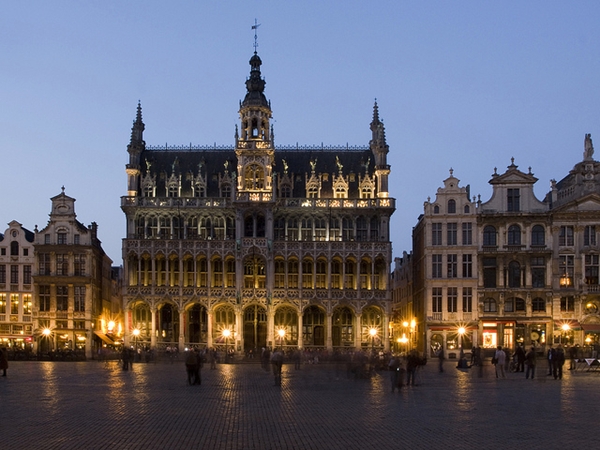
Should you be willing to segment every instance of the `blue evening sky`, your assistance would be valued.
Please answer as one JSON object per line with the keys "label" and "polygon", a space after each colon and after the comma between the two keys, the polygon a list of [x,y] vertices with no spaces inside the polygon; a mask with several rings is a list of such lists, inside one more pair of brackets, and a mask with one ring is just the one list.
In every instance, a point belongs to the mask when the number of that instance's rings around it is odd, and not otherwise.
{"label": "blue evening sky", "polygon": [[93,1],[33,0],[1,3],[0,10],[0,155],[2,174],[0,205],[0,222],[20,221],[27,229],[46,226],[52,198],[65,186],[66,194],[76,198],[77,218],[86,225],[97,221],[103,247],[116,264],[121,264],[121,240],[125,234],[125,219],[120,207],[120,197],[126,194],[127,146],[138,100],[142,102],[147,145],[233,144],[240,100],[244,97],[253,45],[252,23],[259,19],[259,53],[268,97],[272,103],[275,137],[278,144],[368,145],[374,98],[378,101],[390,148],[391,196],[397,199],[397,209],[391,222],[394,256],[411,249],[411,233],[427,197],[433,197],[450,171],[484,201],[492,195],[488,182],[496,166],[501,174],[514,156],[516,165],[540,178],[534,192],[542,200],[553,178],[560,180],[582,157],[585,132],[600,137],[600,2],[596,1],[294,1]]}

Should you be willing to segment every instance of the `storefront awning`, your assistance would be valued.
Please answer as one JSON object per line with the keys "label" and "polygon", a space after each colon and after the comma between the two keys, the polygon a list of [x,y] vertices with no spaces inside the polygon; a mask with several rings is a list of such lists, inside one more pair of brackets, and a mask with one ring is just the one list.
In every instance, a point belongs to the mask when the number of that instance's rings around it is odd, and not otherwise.
{"label": "storefront awning", "polygon": [[581,328],[586,332],[591,332],[600,333],[600,324],[596,323],[592,324],[581,324]]}
{"label": "storefront awning", "polygon": [[107,344],[112,345],[114,345],[114,341],[108,337],[108,336],[101,332],[95,331],[94,330],[94,334],[98,336],[101,339]]}

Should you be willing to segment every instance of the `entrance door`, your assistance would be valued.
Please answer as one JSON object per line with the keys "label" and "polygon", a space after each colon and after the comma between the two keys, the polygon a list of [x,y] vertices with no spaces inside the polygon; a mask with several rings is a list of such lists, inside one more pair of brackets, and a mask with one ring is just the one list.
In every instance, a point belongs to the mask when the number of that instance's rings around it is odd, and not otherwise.
{"label": "entrance door", "polygon": [[244,351],[247,352],[252,349],[255,355],[262,347],[266,347],[267,343],[267,328],[266,311],[263,307],[256,305],[252,305],[247,307],[244,313]]}

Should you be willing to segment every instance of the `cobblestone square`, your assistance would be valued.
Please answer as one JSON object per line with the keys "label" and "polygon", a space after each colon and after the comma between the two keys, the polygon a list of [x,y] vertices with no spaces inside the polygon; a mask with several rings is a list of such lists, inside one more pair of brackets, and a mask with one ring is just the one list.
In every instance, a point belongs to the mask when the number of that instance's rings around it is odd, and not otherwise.
{"label": "cobblestone square", "polygon": [[202,386],[187,386],[184,363],[136,363],[131,371],[122,371],[116,362],[11,362],[7,377],[0,379],[1,429],[3,448],[18,449],[141,449],[194,448],[217,449],[323,449],[452,448],[555,448],[593,445],[600,409],[600,372],[566,371],[563,381],[547,377],[543,366],[537,366],[540,372],[535,380],[526,380],[523,373],[508,374],[506,379],[496,379],[489,362],[481,379],[474,370],[458,371],[450,360],[445,363],[445,373],[439,373],[433,361],[423,368],[418,378],[419,385],[391,393],[388,372],[378,372],[370,379],[348,378],[345,365],[304,365],[300,371],[284,364],[282,387],[273,387],[273,377],[257,364],[218,365],[216,370],[202,369]]}

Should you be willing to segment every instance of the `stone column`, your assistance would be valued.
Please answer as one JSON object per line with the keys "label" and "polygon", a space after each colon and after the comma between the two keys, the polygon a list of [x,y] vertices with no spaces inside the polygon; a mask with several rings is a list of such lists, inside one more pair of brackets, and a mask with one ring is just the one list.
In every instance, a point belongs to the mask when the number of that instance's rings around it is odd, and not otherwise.
{"label": "stone column", "polygon": [[325,328],[326,336],[326,346],[327,350],[331,352],[333,350],[332,337],[332,314],[327,312],[326,317],[326,324]]}
{"label": "stone column", "polygon": [[354,345],[356,350],[360,350],[361,348],[362,329],[361,320],[361,314],[357,314],[356,317],[355,338],[355,343]]}
{"label": "stone column", "polygon": [[209,310],[211,311],[207,311],[207,347],[212,349],[213,345],[213,325],[214,315],[213,310]]}
{"label": "stone column", "polygon": [[185,323],[185,310],[181,309],[180,308],[179,315],[179,333],[178,342],[179,352],[183,351],[185,344],[185,337],[184,333]]}
{"label": "stone column", "polygon": [[151,308],[151,337],[150,335],[151,343],[151,348],[155,350],[156,344],[156,334],[157,328],[156,319],[157,309],[155,308]]}
{"label": "stone column", "polygon": [[298,315],[298,341],[297,346],[298,344],[298,349],[303,349],[303,319],[302,310]]}

